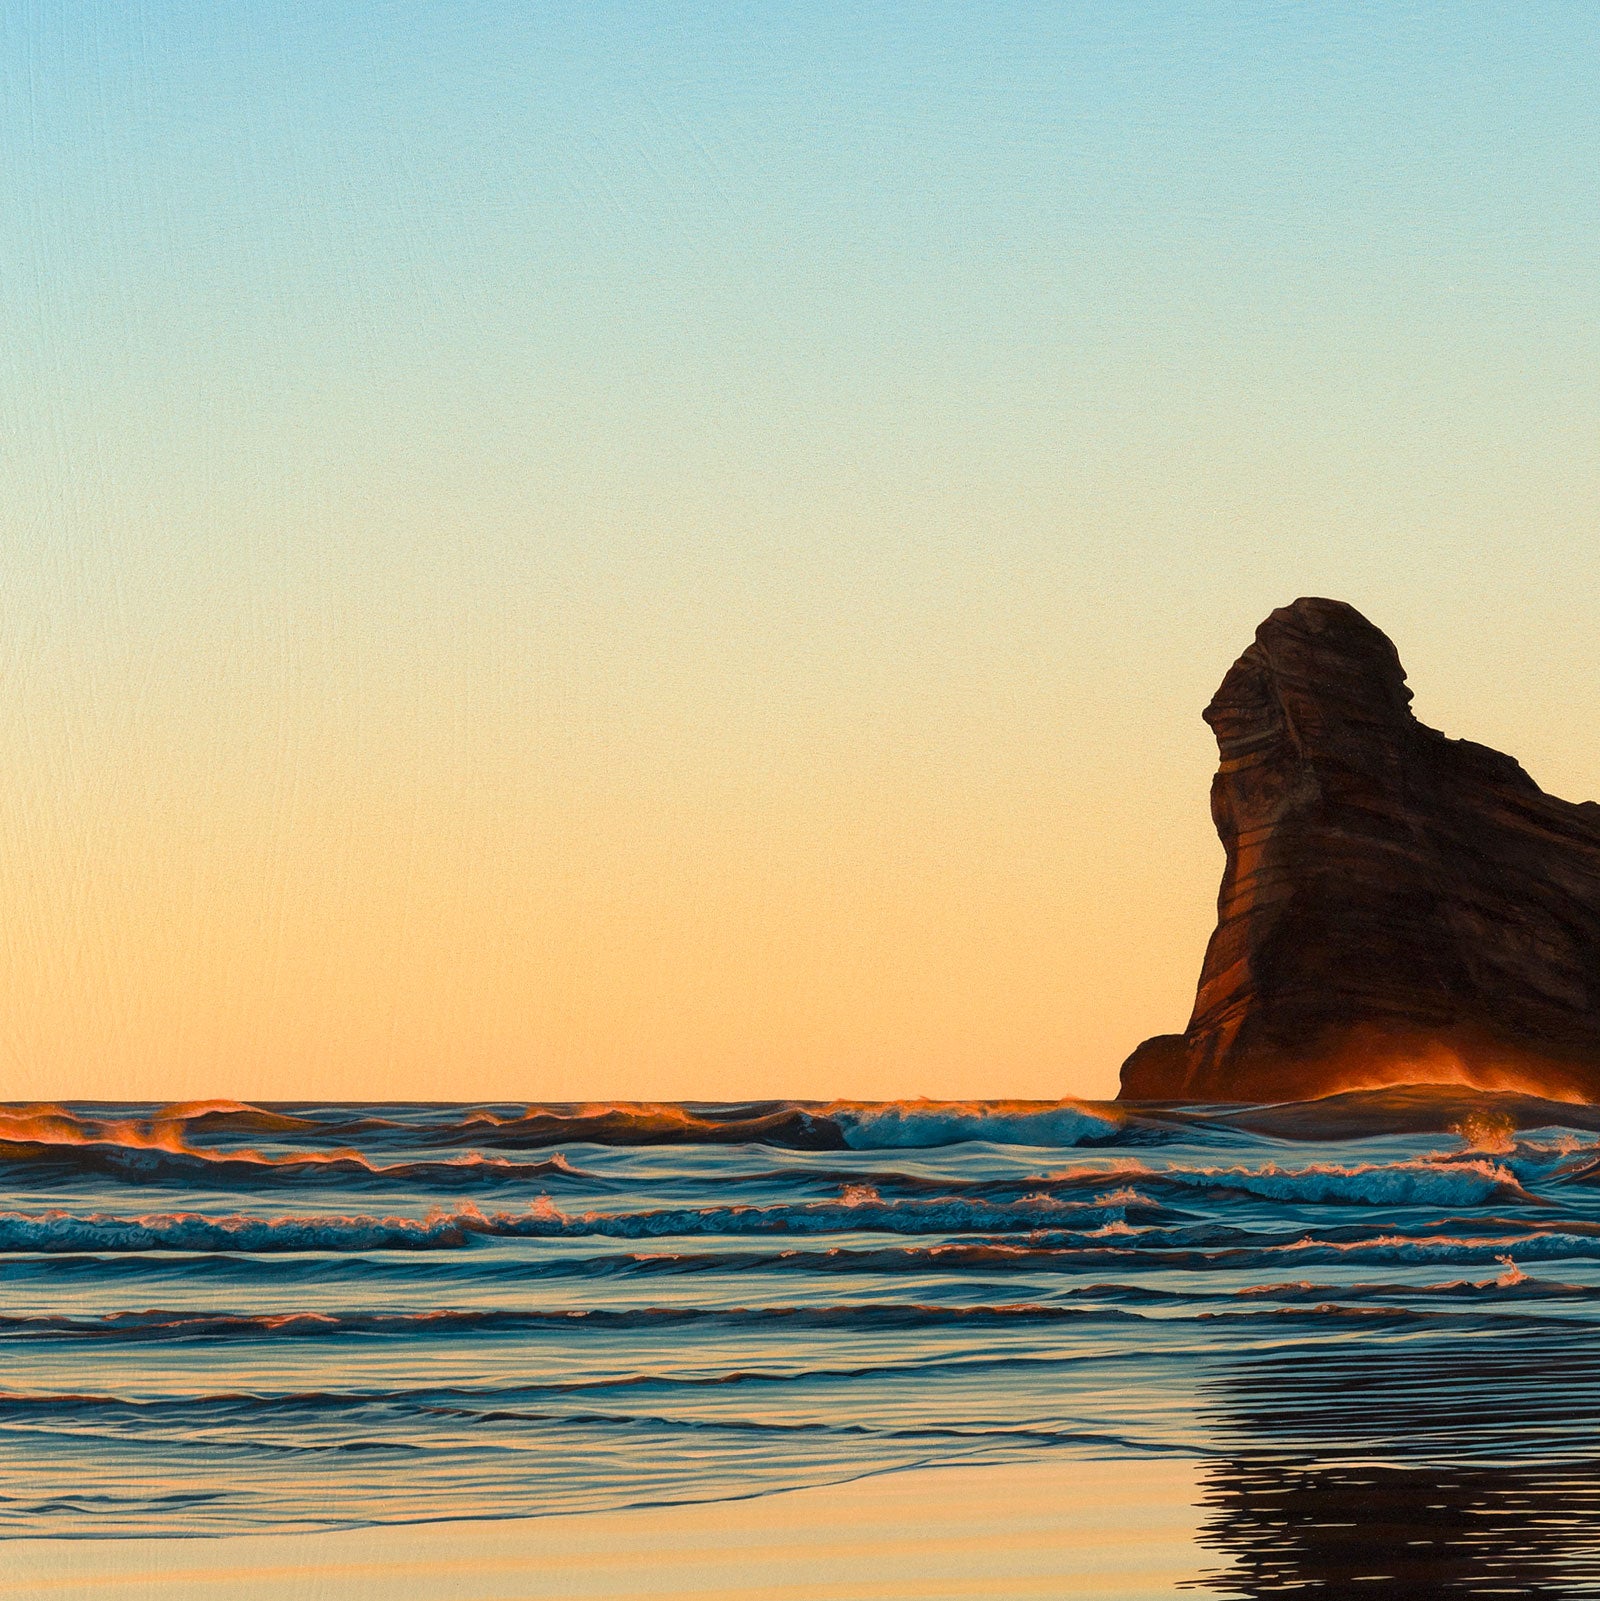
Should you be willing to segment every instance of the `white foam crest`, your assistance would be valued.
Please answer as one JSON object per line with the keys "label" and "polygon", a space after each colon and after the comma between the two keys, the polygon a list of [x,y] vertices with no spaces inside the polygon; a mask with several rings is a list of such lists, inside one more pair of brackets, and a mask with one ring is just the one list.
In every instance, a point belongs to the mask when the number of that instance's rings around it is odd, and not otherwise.
{"label": "white foam crest", "polygon": [[1473,1205],[1522,1193],[1515,1175],[1504,1166],[1484,1159],[1446,1163],[1421,1158],[1385,1164],[1313,1164],[1299,1169],[1281,1169],[1272,1163],[1256,1169],[1201,1169],[1194,1175],[1208,1185],[1219,1183],[1267,1199],[1301,1204],[1428,1205]]}
{"label": "white foam crest", "polygon": [[860,1150],[936,1147],[972,1141],[1066,1149],[1114,1134],[1122,1125],[1121,1117],[1109,1107],[1070,1100],[1055,1102],[945,1102],[916,1100],[877,1104],[843,1102],[827,1108],[825,1113],[842,1129],[847,1146]]}
{"label": "white foam crest", "polygon": [[186,1212],[125,1216],[103,1213],[76,1216],[57,1209],[35,1214],[0,1212],[0,1253],[156,1252],[344,1252],[449,1248],[464,1244],[470,1235],[507,1232],[496,1224],[509,1219],[506,1214],[486,1215],[469,1203],[453,1213],[437,1210],[420,1219],[399,1216],[343,1215],[264,1218],[237,1214],[215,1216]]}
{"label": "white foam crest", "polygon": [[1348,1262],[1369,1265],[1444,1265],[1467,1266],[1503,1264],[1510,1253],[1527,1262],[1600,1257],[1600,1242],[1593,1237],[1554,1232],[1549,1234],[1483,1237],[1440,1236],[1418,1237],[1383,1235],[1360,1241],[1325,1241],[1311,1238],[1262,1249],[1262,1260],[1287,1258],[1312,1263]]}
{"label": "white foam crest", "polygon": [[805,1235],[856,1232],[932,1235],[976,1231],[1006,1233],[1085,1228],[1123,1219],[1128,1206],[1143,1201],[1135,1192],[1104,1200],[1072,1201],[1041,1194],[1008,1203],[956,1197],[889,1201],[853,1195],[836,1201],[662,1209],[617,1213],[566,1213],[545,1195],[522,1211],[484,1211],[469,1203],[452,1211],[435,1210],[425,1218],[360,1215],[274,1217],[173,1213],[124,1216],[103,1213],[76,1215],[61,1211],[0,1213],[0,1253],[165,1252],[348,1252],[446,1249],[466,1244],[471,1237],[643,1239],[678,1236]]}
{"label": "white foam crest", "polygon": [[1116,1183],[1206,1191],[1227,1190],[1288,1204],[1472,1206],[1495,1200],[1529,1199],[1509,1166],[1486,1159],[1420,1157],[1385,1163],[1349,1164],[1312,1163],[1301,1167],[1281,1167],[1274,1162],[1252,1167],[1179,1166],[1161,1167],[1137,1161],[1124,1161],[1109,1169],[1076,1168],[1050,1176],[1050,1182],[1102,1185]]}

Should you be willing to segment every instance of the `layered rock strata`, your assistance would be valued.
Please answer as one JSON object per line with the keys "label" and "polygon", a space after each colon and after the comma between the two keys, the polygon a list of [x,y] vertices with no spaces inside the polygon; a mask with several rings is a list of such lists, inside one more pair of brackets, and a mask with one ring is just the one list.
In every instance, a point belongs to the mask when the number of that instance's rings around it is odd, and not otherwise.
{"label": "layered rock strata", "polygon": [[1600,806],[1547,796],[1512,757],[1424,726],[1413,717],[1402,664],[1391,641],[1349,604],[1305,597],[1272,613],[1226,676],[1204,715],[1215,732],[1222,759],[1210,793],[1213,817],[1227,855],[1217,914],[1187,1031],[1147,1040],[1123,1064],[1121,1098],[1204,1101],[1297,1099],[1360,1086],[1439,1081],[1600,1100]]}

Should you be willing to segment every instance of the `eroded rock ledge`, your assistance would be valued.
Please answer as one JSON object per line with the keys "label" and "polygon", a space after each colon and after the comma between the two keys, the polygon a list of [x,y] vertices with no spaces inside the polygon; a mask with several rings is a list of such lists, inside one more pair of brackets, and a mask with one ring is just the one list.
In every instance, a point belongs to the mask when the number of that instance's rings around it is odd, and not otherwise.
{"label": "eroded rock ledge", "polygon": [[1600,805],[1566,802],[1544,793],[1513,758],[1469,741],[1451,739],[1415,719],[1396,647],[1352,606],[1328,599],[1303,598],[1271,614],[1224,680],[1204,715],[1216,734],[1222,760],[1210,795],[1214,821],[1227,853],[1216,924],[1187,1031],[1146,1040],[1122,1066],[1122,1099],[1294,1100],[1365,1085],[1441,1081],[1600,1100]]}

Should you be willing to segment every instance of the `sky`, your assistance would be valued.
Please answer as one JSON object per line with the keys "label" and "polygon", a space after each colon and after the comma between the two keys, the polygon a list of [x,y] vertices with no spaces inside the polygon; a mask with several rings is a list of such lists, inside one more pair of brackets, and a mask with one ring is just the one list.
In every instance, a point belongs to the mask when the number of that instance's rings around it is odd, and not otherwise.
{"label": "sky", "polygon": [[1303,593],[1348,599],[1397,640],[1424,721],[1512,752],[1555,794],[1600,798],[1600,96],[1600,36],[1588,3],[880,3],[611,0],[0,0],[0,1098],[561,1099],[1109,1095],[1130,1048],[1187,1020],[1223,860],[1206,808],[1215,749],[1198,713],[1265,613]]}

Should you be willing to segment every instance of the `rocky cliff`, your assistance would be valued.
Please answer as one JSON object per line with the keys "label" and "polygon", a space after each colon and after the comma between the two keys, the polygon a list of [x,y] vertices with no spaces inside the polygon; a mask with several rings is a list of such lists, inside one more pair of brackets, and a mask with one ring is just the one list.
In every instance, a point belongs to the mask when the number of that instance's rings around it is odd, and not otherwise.
{"label": "rocky cliff", "polygon": [[1147,1040],[1121,1070],[1123,1099],[1284,1100],[1391,1083],[1442,1081],[1600,1100],[1600,806],[1549,797],[1510,756],[1427,728],[1413,717],[1402,664],[1391,641],[1351,606],[1307,597],[1272,613],[1226,676],[1205,713],[1222,755],[1211,793],[1212,814],[1227,855],[1217,917],[1188,1030]]}

